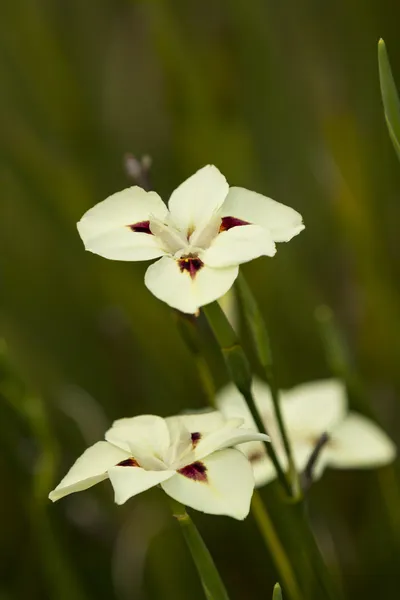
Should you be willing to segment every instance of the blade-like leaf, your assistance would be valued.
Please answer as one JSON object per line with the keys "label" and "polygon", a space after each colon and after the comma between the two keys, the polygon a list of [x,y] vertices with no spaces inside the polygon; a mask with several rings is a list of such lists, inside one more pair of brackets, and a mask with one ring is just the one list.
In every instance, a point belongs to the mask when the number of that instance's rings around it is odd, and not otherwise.
{"label": "blade-like leaf", "polygon": [[274,587],[273,593],[272,600],[283,600],[281,588],[279,583],[276,583]]}
{"label": "blade-like leaf", "polygon": [[391,139],[398,157],[400,161],[400,103],[397,91],[391,69],[384,41],[381,38],[378,43],[378,55],[379,71],[381,91],[384,107],[385,117]]}

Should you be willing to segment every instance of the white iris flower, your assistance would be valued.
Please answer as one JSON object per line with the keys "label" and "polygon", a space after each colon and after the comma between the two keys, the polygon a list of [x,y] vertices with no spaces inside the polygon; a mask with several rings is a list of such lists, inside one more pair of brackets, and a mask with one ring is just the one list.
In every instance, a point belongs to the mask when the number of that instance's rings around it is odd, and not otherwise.
{"label": "white iris flower", "polygon": [[[396,455],[396,447],[383,430],[369,419],[357,413],[348,411],[345,387],[337,380],[321,380],[300,385],[288,391],[281,392],[281,406],[297,469],[303,471],[317,442],[323,433],[328,433],[328,441],[322,449],[315,466],[314,477],[320,477],[327,466],[342,469],[372,468],[385,465],[393,461]],[[259,380],[254,380],[253,389],[255,400],[273,444],[283,464],[286,464],[286,458],[274,413],[269,386]],[[255,427],[251,414],[241,395],[233,385],[228,385],[218,393],[216,401],[218,408],[226,418],[243,417],[247,427]],[[253,465],[256,487],[262,486],[276,477],[276,472],[261,443],[251,442],[240,447]]]}
{"label": "white iris flower", "polygon": [[78,224],[78,230],[87,250],[111,260],[134,261],[160,259],[148,268],[145,277],[145,284],[154,295],[174,308],[186,313],[196,313],[199,308],[223,296],[232,286],[238,274],[239,265],[263,255],[272,256],[276,253],[275,242],[287,242],[304,229],[301,215],[293,209],[260,194],[238,187],[229,187],[225,178],[215,166],[209,165],[201,169],[183,183],[172,193],[167,207],[157,193],[135,186],[116,193],[87,211]]}
{"label": "white iris flower", "polygon": [[117,420],[105,435],[105,441],[98,442],[86,450],[73,466],[58,486],[50,493],[49,498],[54,501],[74,492],[81,491],[109,478],[114,489],[116,504],[124,504],[129,498],[159,484],[168,495],[185,505],[206,513],[227,515],[241,520],[247,516],[254,487],[254,477],[251,465],[243,453],[231,447],[254,440],[269,440],[268,436],[242,427],[243,419],[234,418],[227,421],[217,412],[201,415],[188,415],[163,419],[157,416],[147,415]]}

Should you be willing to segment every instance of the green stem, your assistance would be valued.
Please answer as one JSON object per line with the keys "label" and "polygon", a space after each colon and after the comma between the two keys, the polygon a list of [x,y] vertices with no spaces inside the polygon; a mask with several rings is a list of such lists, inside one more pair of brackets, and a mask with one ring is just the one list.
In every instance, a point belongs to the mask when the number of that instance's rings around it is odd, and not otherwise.
{"label": "green stem", "polygon": [[268,332],[265,323],[255,299],[250,288],[247,283],[243,274],[240,272],[235,284],[243,307],[245,319],[252,338],[257,357],[264,371],[266,379],[269,385],[275,414],[289,466],[289,477],[296,497],[300,492],[300,487],[292,450],[288,434],[284,422],[279,399],[279,391],[274,373],[272,354]]}
{"label": "green stem", "polygon": [[276,567],[282,578],[285,587],[289,595],[292,600],[302,600],[303,597],[289,559],[275,529],[258,491],[254,491],[251,506],[253,515],[257,523],[259,529],[268,548],[270,549],[272,558],[275,563]]}
{"label": "green stem", "polygon": [[[250,366],[247,358],[235,332],[226,317],[220,306],[216,301],[203,307],[203,311],[219,345],[226,364],[227,368],[232,380],[245,399],[256,425],[260,432],[268,433],[256,406],[252,390],[252,376]],[[293,496],[292,491],[274,448],[271,442],[265,442],[266,450],[275,468],[279,480],[289,496]]]}
{"label": "green stem", "polygon": [[172,513],[178,522],[180,526],[187,545],[190,551],[201,581],[207,600],[229,600],[227,592],[213,560],[204,542],[195,525],[186,511],[186,509],[183,505],[171,498],[169,498]]}

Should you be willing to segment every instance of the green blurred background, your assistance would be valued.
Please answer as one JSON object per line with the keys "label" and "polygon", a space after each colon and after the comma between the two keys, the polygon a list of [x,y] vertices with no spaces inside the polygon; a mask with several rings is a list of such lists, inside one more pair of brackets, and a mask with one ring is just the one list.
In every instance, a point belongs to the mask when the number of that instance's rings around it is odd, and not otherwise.
{"label": "green blurred background", "polygon": [[[199,2],[184,0],[16,0],[0,4],[0,321],[9,350],[3,348],[0,387],[0,599],[202,599],[202,592],[189,557],[160,491],[150,491],[118,508],[113,504],[111,488],[107,483],[51,506],[46,495],[85,447],[100,438],[112,419],[147,412],[166,415],[188,407],[201,407],[205,400],[192,358],[181,340],[171,311],[147,292],[142,280],[147,264],[111,262],[85,252],[74,225],[88,207],[130,184],[122,167],[125,152],[153,157],[152,182],[164,199],[185,178],[206,163],[215,163],[232,183],[258,190],[302,212],[307,229],[289,244],[280,246],[275,259],[260,259],[244,268],[269,325],[281,387],[331,375],[314,315],[315,308],[325,302],[333,308],[376,418],[398,443],[400,420],[400,169],[385,127],[379,89],[376,48],[379,37],[385,38],[395,77],[400,87],[400,5],[393,0],[219,0]],[[310,491],[310,512],[319,543],[348,600],[394,597],[399,589],[400,549],[400,502],[398,466],[371,472],[329,472]],[[269,598],[278,576],[251,517],[243,522],[197,514],[193,515],[226,580],[232,599]],[[220,386],[228,379],[217,353],[212,354],[215,375]],[[273,510],[272,484],[263,491],[280,529],[279,510]]]}

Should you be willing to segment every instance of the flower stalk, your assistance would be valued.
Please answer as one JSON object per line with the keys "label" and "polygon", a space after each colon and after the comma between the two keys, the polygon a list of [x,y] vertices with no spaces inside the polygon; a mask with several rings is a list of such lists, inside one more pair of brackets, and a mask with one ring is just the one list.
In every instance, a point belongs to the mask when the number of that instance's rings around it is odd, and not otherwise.
{"label": "flower stalk", "polygon": [[[291,600],[302,600],[303,596],[301,592],[293,569],[289,559],[275,529],[272,521],[257,489],[253,495],[251,507],[253,516],[257,524],[263,538],[268,548],[270,549],[272,558],[282,578]],[[274,591],[273,599],[282,597],[281,595],[276,596]]]}
{"label": "flower stalk", "polygon": [[185,506],[169,497],[169,501],[173,516],[178,522],[187,545],[190,551],[202,584],[205,595],[208,600],[229,600],[228,594],[210,553],[195,525],[186,510]]}
{"label": "flower stalk", "polygon": [[[216,301],[203,307],[203,311],[219,345],[229,373],[232,380],[246,401],[253,418],[259,431],[263,433],[268,433],[257,409],[251,387],[252,381],[252,376],[250,366],[247,358],[235,332],[226,317],[223,311]],[[265,444],[267,452],[275,468],[278,478],[288,495],[292,497],[292,491],[278,457],[272,444],[269,442]]]}
{"label": "flower stalk", "polygon": [[289,471],[289,479],[291,483],[293,493],[296,497],[300,492],[299,481],[294,460],[291,446],[283,418],[279,400],[279,391],[274,373],[273,362],[268,332],[256,301],[249,286],[243,274],[240,272],[236,282],[237,289],[244,312],[245,319],[249,330],[258,359],[264,371],[265,376],[270,388],[274,410],[283,444],[288,461]]}

